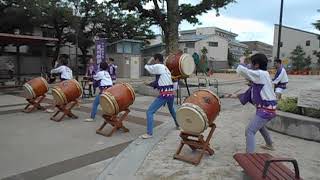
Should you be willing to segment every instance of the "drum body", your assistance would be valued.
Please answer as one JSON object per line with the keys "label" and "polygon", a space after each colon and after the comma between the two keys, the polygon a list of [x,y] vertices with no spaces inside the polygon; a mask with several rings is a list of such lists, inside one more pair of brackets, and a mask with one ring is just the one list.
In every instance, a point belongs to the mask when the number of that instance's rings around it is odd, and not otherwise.
{"label": "drum body", "polygon": [[186,77],[190,75],[194,72],[195,66],[194,60],[193,59],[191,55],[183,53],[179,53],[175,54],[172,54],[167,57],[165,61],[165,64],[168,68],[173,76],[177,76]]}
{"label": "drum body", "polygon": [[56,104],[59,105],[67,104],[68,103],[75,100],[81,96],[82,94],[82,89],[80,85],[76,80],[72,79],[70,80],[66,80],[59,83],[57,87],[56,85],[52,90],[52,94]]}
{"label": "drum body", "polygon": [[135,98],[135,93],[133,88],[129,84],[125,83],[119,83],[121,84],[116,84],[108,89],[104,90],[100,96],[100,104],[102,108],[103,113],[107,115],[116,115],[120,112],[127,109],[134,102]]}
{"label": "drum body", "polygon": [[195,92],[189,97],[185,100],[183,104],[177,111],[176,115],[178,123],[184,132],[188,132],[194,134],[199,134],[205,131],[210,124],[212,124],[220,112],[221,104],[219,97],[216,94],[209,90],[203,89],[204,90],[199,90]]}
{"label": "drum body", "polygon": [[24,95],[26,99],[33,99],[43,95],[48,92],[49,89],[47,81],[43,78],[42,77],[38,77],[29,81],[23,85]]}

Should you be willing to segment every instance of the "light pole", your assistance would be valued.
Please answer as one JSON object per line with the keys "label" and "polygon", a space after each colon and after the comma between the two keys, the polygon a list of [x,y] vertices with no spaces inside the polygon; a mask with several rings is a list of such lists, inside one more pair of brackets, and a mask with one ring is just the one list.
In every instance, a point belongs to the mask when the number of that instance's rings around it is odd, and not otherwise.
{"label": "light pole", "polygon": [[280,55],[280,51],[281,39],[282,23],[283,7],[283,0],[281,0],[280,14],[279,21],[279,27],[278,36],[277,51],[277,59],[279,59]]}
{"label": "light pole", "polygon": [[[77,21],[76,24],[75,28],[76,32],[76,38],[75,36],[76,44],[76,54],[75,59],[76,67],[75,71],[76,70],[75,74],[76,76],[76,80],[78,80],[78,70],[79,72],[78,63],[78,38],[79,26]],[[76,20],[79,17],[81,16],[78,16],[79,14],[79,0],[76,0],[75,3],[75,12]]]}

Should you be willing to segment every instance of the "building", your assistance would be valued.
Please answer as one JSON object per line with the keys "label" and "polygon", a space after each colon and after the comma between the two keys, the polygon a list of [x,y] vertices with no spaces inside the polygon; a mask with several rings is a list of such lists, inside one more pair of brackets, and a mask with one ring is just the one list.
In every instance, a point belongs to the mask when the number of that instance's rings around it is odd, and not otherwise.
{"label": "building", "polygon": [[201,50],[204,46],[208,51],[207,55],[209,63],[209,68],[214,69],[222,69],[229,68],[228,63],[228,48],[235,58],[240,58],[248,47],[244,44],[243,44],[236,40],[237,34],[215,27],[203,27],[192,30],[188,30],[180,31],[179,42],[179,48],[186,53],[192,54],[195,52],[201,55]]}
{"label": "building", "polygon": [[272,52],[273,48],[273,46],[263,42],[257,41],[243,41],[240,43],[245,44],[248,46],[248,50],[254,53],[257,52],[262,53],[266,55],[269,61],[268,66],[271,67],[273,66],[272,62],[273,58]]}
{"label": "building", "polygon": [[[317,61],[317,57],[313,55],[313,51],[319,51],[320,49],[320,42],[319,38],[320,34],[318,34],[286,26],[282,26],[281,38],[280,47],[280,58],[283,60],[284,64],[290,67],[291,63],[292,63],[290,59],[291,53],[296,47],[296,46],[300,45],[303,49],[307,56],[305,57],[310,56],[314,65]],[[278,35],[279,25],[276,24],[274,28],[274,38],[272,56],[275,57],[277,56],[278,39]]]}

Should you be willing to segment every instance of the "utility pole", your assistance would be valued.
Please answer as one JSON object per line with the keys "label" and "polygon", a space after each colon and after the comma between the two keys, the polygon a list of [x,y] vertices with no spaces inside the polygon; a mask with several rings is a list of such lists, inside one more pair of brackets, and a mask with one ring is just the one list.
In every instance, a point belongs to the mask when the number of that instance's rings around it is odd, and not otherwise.
{"label": "utility pole", "polygon": [[[78,61],[78,37],[79,29],[79,25],[80,24],[76,23],[76,38],[75,36],[76,44],[76,54],[75,58],[76,68],[75,70],[76,80],[78,80],[78,74],[79,76],[78,70],[79,72]],[[75,3],[75,15],[78,19],[80,17],[79,14],[79,0],[77,0]]]}
{"label": "utility pole", "polygon": [[279,21],[278,37],[278,41],[277,46],[278,44],[277,49],[277,58],[278,60],[280,56],[280,52],[281,38],[282,24],[283,8],[283,0],[281,0],[280,14]]}

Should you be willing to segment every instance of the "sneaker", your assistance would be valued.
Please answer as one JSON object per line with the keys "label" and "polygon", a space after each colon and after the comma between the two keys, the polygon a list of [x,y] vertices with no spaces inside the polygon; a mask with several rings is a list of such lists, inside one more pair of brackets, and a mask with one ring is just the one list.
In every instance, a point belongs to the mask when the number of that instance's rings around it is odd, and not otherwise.
{"label": "sneaker", "polygon": [[46,109],[45,111],[49,113],[53,113],[54,111],[54,109]]}
{"label": "sneaker", "polygon": [[88,118],[83,121],[88,122],[93,122],[95,120],[91,118]]}
{"label": "sneaker", "polygon": [[275,150],[273,146],[271,145],[262,145],[260,146],[262,149],[271,150],[269,151],[274,151]]}
{"label": "sneaker", "polygon": [[139,138],[146,139],[152,138],[153,136],[148,134],[144,134],[140,136],[139,137]]}

